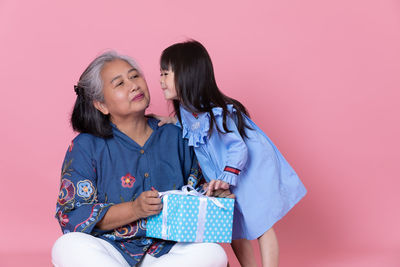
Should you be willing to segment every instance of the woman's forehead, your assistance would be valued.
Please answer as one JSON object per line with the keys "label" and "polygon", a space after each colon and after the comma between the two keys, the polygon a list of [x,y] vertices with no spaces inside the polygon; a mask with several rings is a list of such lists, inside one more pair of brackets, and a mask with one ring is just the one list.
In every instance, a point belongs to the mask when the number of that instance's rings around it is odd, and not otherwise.
{"label": "woman's forehead", "polygon": [[101,71],[101,76],[105,79],[112,79],[117,76],[126,74],[133,71],[137,71],[137,69],[127,62],[123,60],[118,59],[105,63]]}

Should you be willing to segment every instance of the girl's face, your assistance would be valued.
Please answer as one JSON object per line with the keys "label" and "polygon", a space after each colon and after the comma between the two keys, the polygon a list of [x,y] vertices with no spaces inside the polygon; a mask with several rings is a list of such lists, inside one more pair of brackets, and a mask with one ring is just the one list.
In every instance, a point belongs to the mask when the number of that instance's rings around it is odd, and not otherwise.
{"label": "girl's face", "polygon": [[178,99],[177,91],[176,90],[175,85],[174,72],[173,72],[170,67],[168,70],[161,70],[160,81],[161,87],[164,93],[164,96],[166,100],[173,100]]}
{"label": "girl's face", "polygon": [[95,107],[105,115],[110,114],[111,118],[111,121],[115,123],[120,121],[133,115],[142,115],[149,104],[150,98],[147,84],[143,76],[134,68],[124,60],[115,60],[105,64],[101,72],[101,76],[103,83],[103,89],[104,101],[103,103],[96,101],[94,103]]}

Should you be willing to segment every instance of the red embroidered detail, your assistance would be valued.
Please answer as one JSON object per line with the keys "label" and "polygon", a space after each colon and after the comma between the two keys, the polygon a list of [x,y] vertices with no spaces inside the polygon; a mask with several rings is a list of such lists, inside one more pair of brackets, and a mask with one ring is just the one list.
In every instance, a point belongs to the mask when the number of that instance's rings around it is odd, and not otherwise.
{"label": "red embroidered detail", "polygon": [[241,170],[231,167],[227,166],[224,168],[224,171],[230,172],[235,174],[238,175],[240,174]]}
{"label": "red embroidered detail", "polygon": [[[94,209],[98,206],[103,204],[96,204],[94,205],[93,206],[91,212],[88,218],[84,221],[76,225],[74,229],[74,232],[76,232],[77,228],[81,226],[82,225],[86,224],[92,217],[93,216],[95,211],[96,211],[95,217],[96,215],[97,217],[103,208],[101,207],[100,209],[96,209],[96,210]],[[95,220],[96,219],[92,220],[95,221]]]}
{"label": "red embroidered detail", "polygon": [[126,188],[126,187],[131,188],[133,187],[135,181],[135,177],[130,175],[129,173],[124,176],[122,178],[121,176],[122,186]]}
{"label": "red embroidered detail", "polygon": [[198,114],[193,112],[192,114],[197,120],[198,118]]}
{"label": "red embroidered detail", "polygon": [[75,187],[73,183],[70,180],[66,179],[62,179],[60,189],[58,200],[57,200],[60,205],[64,205],[68,202],[72,201],[74,199],[75,195]]}
{"label": "red embroidered detail", "polygon": [[135,236],[137,233],[139,229],[138,225],[138,221],[136,221],[134,222],[129,224],[118,228],[114,230],[114,234],[119,237],[125,238],[129,238]]}
{"label": "red embroidered detail", "polygon": [[72,140],[71,143],[68,149],[69,152],[71,152],[73,148],[74,144]]}
{"label": "red embroidered detail", "polygon": [[58,218],[58,219],[60,223],[64,228],[69,221],[69,219],[67,215],[66,214],[62,214],[61,210],[60,212],[59,210],[57,214]]}
{"label": "red embroidered detail", "polygon": [[153,256],[157,254],[161,251],[164,246],[164,242],[156,242],[152,244],[148,250],[148,254],[152,255]]}

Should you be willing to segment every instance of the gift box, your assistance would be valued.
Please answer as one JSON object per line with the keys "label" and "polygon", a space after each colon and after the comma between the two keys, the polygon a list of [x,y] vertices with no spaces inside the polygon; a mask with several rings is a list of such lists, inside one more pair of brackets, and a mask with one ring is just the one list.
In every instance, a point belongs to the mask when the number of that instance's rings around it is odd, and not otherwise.
{"label": "gift box", "polygon": [[173,190],[161,193],[163,205],[163,209],[158,215],[152,216],[147,219],[147,228],[146,235],[150,237],[181,242],[206,242],[227,243],[231,243],[234,202],[235,199],[207,197],[193,190],[189,191]]}

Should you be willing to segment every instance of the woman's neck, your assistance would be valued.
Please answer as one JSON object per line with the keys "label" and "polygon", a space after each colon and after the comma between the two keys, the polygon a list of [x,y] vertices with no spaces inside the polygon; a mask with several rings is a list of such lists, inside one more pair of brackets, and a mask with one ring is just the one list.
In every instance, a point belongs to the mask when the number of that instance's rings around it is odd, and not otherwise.
{"label": "woman's neck", "polygon": [[145,146],[144,145],[150,136],[153,130],[152,129],[148,124],[147,122],[147,118],[143,115],[137,117],[116,121],[115,122],[112,118],[112,122],[116,125],[118,129],[129,137],[134,141],[141,146]]}

